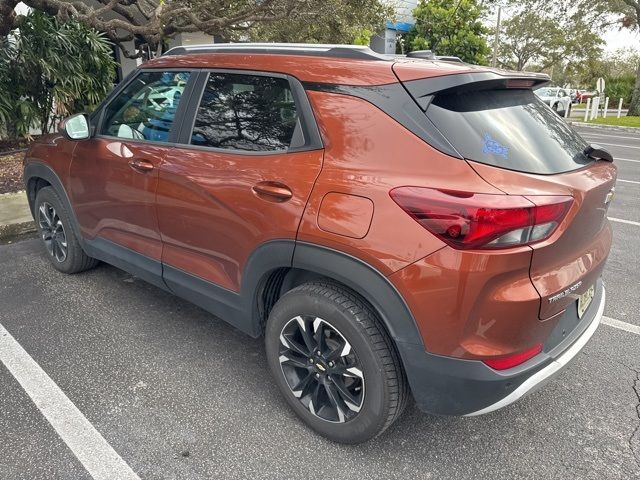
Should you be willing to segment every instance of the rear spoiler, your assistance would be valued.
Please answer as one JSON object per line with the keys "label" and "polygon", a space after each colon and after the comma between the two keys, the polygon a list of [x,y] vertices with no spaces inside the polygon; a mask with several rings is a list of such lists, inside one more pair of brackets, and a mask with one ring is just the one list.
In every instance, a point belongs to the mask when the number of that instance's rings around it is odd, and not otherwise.
{"label": "rear spoiler", "polygon": [[451,91],[467,91],[509,88],[530,89],[537,88],[549,82],[551,78],[545,74],[514,72],[481,71],[483,72],[467,72],[407,81],[402,83],[407,90],[424,111],[428,107],[435,94]]}

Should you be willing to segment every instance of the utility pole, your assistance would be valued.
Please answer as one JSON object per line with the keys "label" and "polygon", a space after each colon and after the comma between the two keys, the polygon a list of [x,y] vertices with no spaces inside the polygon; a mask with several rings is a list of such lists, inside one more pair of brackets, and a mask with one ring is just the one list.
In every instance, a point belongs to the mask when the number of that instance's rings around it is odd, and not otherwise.
{"label": "utility pole", "polygon": [[493,50],[492,67],[496,68],[497,64],[497,58],[499,39],[500,32],[501,12],[501,7],[498,7],[498,11],[497,18],[495,34],[494,39]]}

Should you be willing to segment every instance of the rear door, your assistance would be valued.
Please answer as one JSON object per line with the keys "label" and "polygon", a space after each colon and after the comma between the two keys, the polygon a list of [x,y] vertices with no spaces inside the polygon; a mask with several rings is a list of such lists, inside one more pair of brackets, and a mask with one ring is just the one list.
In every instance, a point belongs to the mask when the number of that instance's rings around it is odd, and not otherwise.
{"label": "rear door", "polygon": [[[595,160],[585,155],[586,142],[556,114],[534,95],[530,88],[537,80],[502,78],[498,75],[488,73],[479,75],[474,83],[472,76],[465,79],[441,78],[438,85],[428,78],[421,86],[418,80],[407,88],[416,96],[421,88],[428,93],[425,114],[459,153],[485,180],[509,195],[523,195],[536,204],[537,196],[570,196],[574,199],[571,208],[551,237],[541,242],[532,244],[533,253],[530,271],[531,280],[541,297],[540,318],[546,319],[562,311],[593,285],[601,274],[611,245],[611,229],[606,214],[616,176],[616,168],[611,162]],[[440,89],[428,91],[427,85],[437,85]]]}
{"label": "rear door", "polygon": [[260,245],[271,240],[295,240],[303,210],[322,165],[323,150],[304,90],[298,81],[285,75],[227,71],[212,71],[200,73],[198,91],[193,96],[192,121],[184,124],[180,137],[181,145],[167,153],[160,167],[157,200],[158,221],[163,244],[164,279],[170,287],[187,282],[190,275],[235,292],[239,291],[244,267],[251,253]]}

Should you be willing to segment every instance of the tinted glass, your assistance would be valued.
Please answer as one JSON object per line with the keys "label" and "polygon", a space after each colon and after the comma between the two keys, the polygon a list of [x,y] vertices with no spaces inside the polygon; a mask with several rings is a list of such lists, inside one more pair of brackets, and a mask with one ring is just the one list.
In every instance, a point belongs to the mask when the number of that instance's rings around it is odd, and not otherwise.
{"label": "tinted glass", "polygon": [[555,113],[529,90],[488,90],[438,95],[427,110],[427,115],[452,144],[465,158],[491,165],[524,172],[550,174],[573,170],[591,162],[583,153],[587,143]]}
{"label": "tinted glass", "polygon": [[121,138],[158,141],[168,141],[170,129],[173,123],[177,108],[189,77],[189,72],[144,72],[136,77],[106,108],[101,130],[102,134]]}
{"label": "tinted glass", "polygon": [[269,151],[284,150],[289,147],[298,119],[295,104],[288,80],[281,78],[239,74],[224,74],[212,73],[209,78],[198,110],[192,135],[191,143],[195,145],[247,151]]}

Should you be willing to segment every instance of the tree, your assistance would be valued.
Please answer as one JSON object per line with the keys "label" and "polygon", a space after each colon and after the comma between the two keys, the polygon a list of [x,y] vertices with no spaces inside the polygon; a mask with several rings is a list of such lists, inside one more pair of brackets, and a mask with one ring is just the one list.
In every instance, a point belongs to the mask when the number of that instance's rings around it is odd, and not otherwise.
{"label": "tree", "polygon": [[[201,32],[230,39],[254,34],[257,26],[273,22],[274,29],[267,38],[341,39],[345,28],[354,25],[357,29],[361,18],[366,26],[381,18],[380,12],[384,9],[378,0],[137,0],[97,0],[90,2],[74,0],[22,0],[25,4],[33,8],[56,16],[61,20],[72,19],[105,33],[109,40],[120,46],[125,56],[135,58],[142,56],[142,51],[130,51],[122,45],[136,38],[143,40],[153,51],[160,51],[165,40],[184,32]],[[13,10],[19,0],[0,0],[0,38],[15,28],[18,20]],[[347,39],[356,36],[347,32]]]}
{"label": "tree", "polygon": [[115,75],[115,64],[112,58],[112,46],[100,33],[76,22],[61,23],[53,17],[37,11],[20,18],[19,31],[0,44],[0,121],[10,137],[27,136],[31,127],[39,126],[44,133],[48,132],[56,119],[79,111],[92,110],[112,88]]}
{"label": "tree", "polygon": [[592,32],[589,26],[579,19],[569,22],[555,16],[549,16],[528,10],[526,10],[503,22],[501,38],[498,54],[498,61],[500,66],[517,70],[527,69],[537,71],[545,71],[553,67],[562,67],[563,72],[572,71],[573,66],[582,64],[590,59],[598,58],[602,53],[601,46],[603,42],[601,38]]}
{"label": "tree", "polygon": [[249,32],[249,37],[256,41],[293,42],[365,44],[369,45],[369,38],[384,25],[384,21],[393,17],[393,9],[388,5],[382,3],[378,0],[324,0],[315,7],[315,14],[311,17],[305,13],[298,10],[293,12],[285,19],[272,22],[256,24]]}
{"label": "tree", "polygon": [[541,70],[559,61],[565,39],[564,33],[558,23],[552,19],[542,17],[532,12],[525,12],[503,22],[498,53],[498,62],[501,67],[522,71],[533,61],[543,64]]}
{"label": "tree", "polygon": [[425,49],[430,49],[437,55],[451,55],[460,57],[464,61],[475,64],[486,64],[489,51],[485,37],[489,30],[481,23],[483,9],[476,0],[421,0],[414,11],[415,25],[406,37],[406,43],[409,51]]}
{"label": "tree", "polygon": [[[562,0],[509,0],[514,5],[530,8],[539,9],[565,16],[571,21],[581,20],[595,28],[602,27],[617,28],[640,32],[639,22],[640,16],[640,0],[576,0],[569,2]],[[628,115],[640,116],[640,64],[637,64],[635,74],[636,79]]]}
{"label": "tree", "polygon": [[602,63],[604,68],[607,73],[615,77],[630,74],[634,74],[637,67],[640,63],[640,50],[628,47],[626,48],[621,48],[609,54],[603,58],[598,58],[598,61]]}
{"label": "tree", "polygon": [[606,81],[605,95],[617,102],[618,99],[622,98],[626,106],[630,103],[634,88],[636,75],[636,68],[640,61],[640,52],[629,48],[621,49],[603,56],[592,58],[580,64],[573,65],[573,70],[572,75],[575,79],[576,85],[584,85],[592,89],[599,77],[603,77]]}
{"label": "tree", "polygon": [[[630,48],[624,48],[616,51],[593,57],[587,59],[583,62],[571,65],[568,73],[576,85],[580,85],[589,88],[593,88],[596,82],[599,77],[608,78],[627,78],[631,76],[635,79],[636,69],[640,61],[640,52]],[[627,101],[630,100],[634,82],[632,82],[631,88]]]}
{"label": "tree", "polygon": [[611,98],[612,102],[622,98],[624,104],[628,105],[632,97],[635,83],[635,75],[624,74],[616,76],[611,76],[607,75],[604,77],[605,81],[605,96]]}

